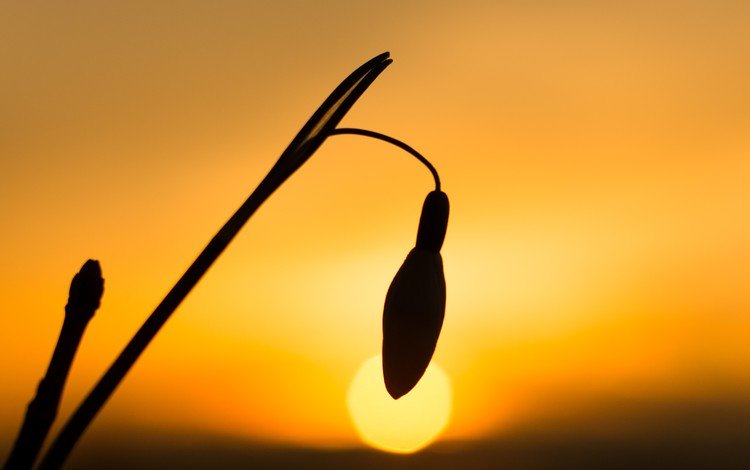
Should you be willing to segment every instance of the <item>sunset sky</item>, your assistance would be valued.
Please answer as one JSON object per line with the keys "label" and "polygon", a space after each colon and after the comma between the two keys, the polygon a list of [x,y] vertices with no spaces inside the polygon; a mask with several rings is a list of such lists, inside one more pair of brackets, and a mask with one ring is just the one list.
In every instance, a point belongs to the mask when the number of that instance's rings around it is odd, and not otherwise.
{"label": "sunset sky", "polygon": [[[451,380],[454,402],[444,441],[488,442],[524,432],[632,435],[659,422],[670,434],[669,414],[683,428],[708,429],[696,409],[750,411],[750,2],[725,0],[606,2],[585,1],[331,2],[218,1],[0,2],[0,260],[0,456],[4,457],[51,354],[61,324],[70,280],[88,257],[100,260],[106,282],[102,305],[86,331],[65,392],[60,417],[65,419],[208,240],[250,193],[309,116],[341,80],[368,58],[389,50],[394,60],[341,123],[386,133],[409,143],[435,163],[451,201],[451,216],[443,252],[448,296],[444,327],[434,358]],[[346,408],[346,390],[361,364],[380,352],[383,301],[391,279],[414,242],[421,203],[433,184],[428,172],[405,152],[366,138],[336,135],[263,205],[162,330],[84,437],[146,433],[210,434],[255,442],[318,448],[362,445]],[[709,431],[734,433],[728,422]]]}

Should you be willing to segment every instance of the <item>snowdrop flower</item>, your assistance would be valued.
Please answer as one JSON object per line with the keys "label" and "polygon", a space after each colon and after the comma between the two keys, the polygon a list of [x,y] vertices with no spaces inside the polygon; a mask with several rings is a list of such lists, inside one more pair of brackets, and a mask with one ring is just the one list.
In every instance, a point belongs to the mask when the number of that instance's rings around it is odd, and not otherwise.
{"label": "snowdrop flower", "polygon": [[416,245],[409,253],[392,281],[385,300],[383,320],[383,370],[386,388],[390,395],[396,399],[408,393],[422,377],[433,355],[443,322],[446,302],[446,290],[442,258],[440,252],[446,232],[449,212],[449,203],[447,195],[441,191],[437,190],[428,194],[423,205]]}

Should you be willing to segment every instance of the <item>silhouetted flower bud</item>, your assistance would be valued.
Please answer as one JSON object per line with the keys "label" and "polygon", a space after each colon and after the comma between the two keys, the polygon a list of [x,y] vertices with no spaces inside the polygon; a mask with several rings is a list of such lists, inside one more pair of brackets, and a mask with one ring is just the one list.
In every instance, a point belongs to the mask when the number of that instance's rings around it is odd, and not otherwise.
{"label": "silhouetted flower bud", "polygon": [[433,355],[443,322],[446,300],[446,290],[442,259],[440,251],[446,233],[449,208],[447,195],[439,191],[432,191],[425,200],[419,226],[416,247],[412,249],[391,283],[385,301],[383,321],[383,369],[386,388],[391,396],[396,399],[409,392],[422,377]]}
{"label": "silhouetted flower bud", "polygon": [[101,297],[103,293],[103,286],[104,282],[100,265],[98,261],[89,259],[84,264],[80,270],[74,277],[70,286],[68,302],[65,308],[66,314],[76,316],[77,319],[88,321],[99,306]]}

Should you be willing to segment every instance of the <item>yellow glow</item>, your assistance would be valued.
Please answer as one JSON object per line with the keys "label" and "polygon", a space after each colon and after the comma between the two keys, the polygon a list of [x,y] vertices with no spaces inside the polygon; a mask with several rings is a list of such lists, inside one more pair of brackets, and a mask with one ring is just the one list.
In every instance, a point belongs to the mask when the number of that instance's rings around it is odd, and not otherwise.
{"label": "yellow glow", "polygon": [[449,378],[441,368],[432,361],[422,379],[411,392],[397,400],[392,399],[387,393],[382,376],[382,363],[379,355],[365,361],[353,378],[348,392],[347,403],[351,417],[359,435],[364,442],[376,448],[390,452],[401,453],[411,453],[422,449],[434,441],[441,433],[449,421],[452,405],[452,393]]}

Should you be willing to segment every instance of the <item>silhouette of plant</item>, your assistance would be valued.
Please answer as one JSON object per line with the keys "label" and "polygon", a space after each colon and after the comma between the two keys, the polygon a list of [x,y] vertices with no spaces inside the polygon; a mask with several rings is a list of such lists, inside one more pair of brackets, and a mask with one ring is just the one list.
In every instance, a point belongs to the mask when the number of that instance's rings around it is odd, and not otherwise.
{"label": "silhouette of plant", "polygon": [[54,352],[45,375],[39,384],[36,395],[29,404],[19,433],[5,465],[6,469],[27,469],[32,467],[57,414],[65,382],[85,329],[99,306],[104,284],[99,263],[95,260],[87,260],[72,280],[63,323]]}
{"label": "silhouette of plant", "polygon": [[410,391],[422,377],[433,355],[444,318],[446,295],[442,258],[440,252],[446,234],[449,211],[449,202],[446,194],[442,192],[438,173],[429,161],[408,145],[396,139],[376,132],[359,129],[342,128],[331,131],[329,135],[352,134],[376,138],[400,147],[413,155],[429,169],[435,181],[435,190],[429,193],[423,205],[415,248],[411,250],[392,282],[386,297],[383,320],[383,372],[387,391],[396,400]]}
{"label": "silhouette of plant", "polygon": [[389,393],[396,399],[408,392],[419,380],[432,356],[442,324],[445,306],[445,287],[440,250],[445,234],[448,215],[448,198],[440,189],[440,181],[436,170],[426,159],[412,148],[397,139],[371,131],[356,129],[336,129],[336,126],[361,95],[392,61],[387,52],[371,59],[353,72],[330,95],[301,129],[260,184],[211,240],[144,323],[66,423],[40,463],[40,468],[60,468],[82,434],[142,353],[170,316],[262,203],[319,148],[328,136],[344,134],[362,135],[385,141],[406,150],[427,166],[435,179],[435,190],[428,195],[423,208],[416,245],[397,274],[388,292],[384,313],[384,374]]}

